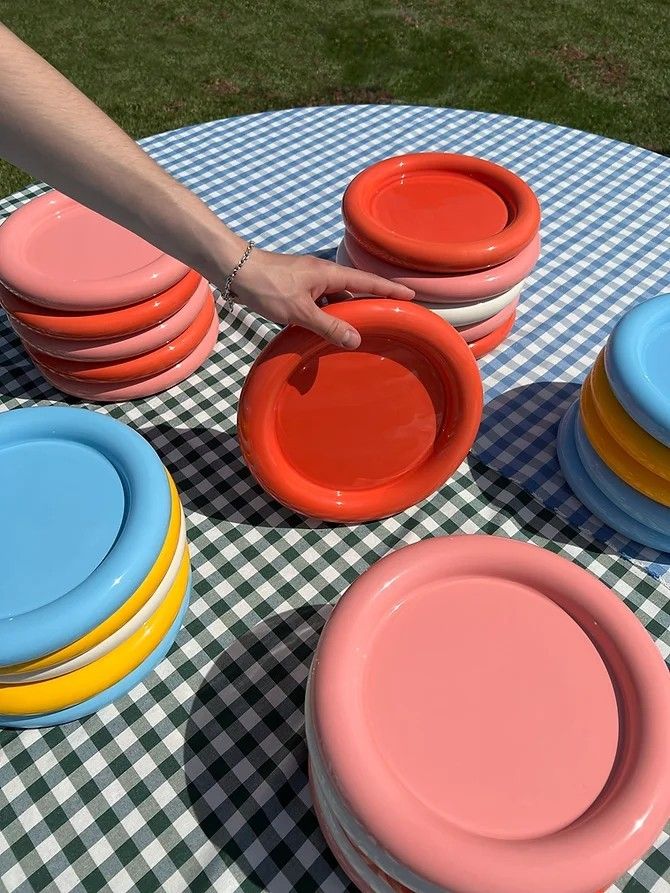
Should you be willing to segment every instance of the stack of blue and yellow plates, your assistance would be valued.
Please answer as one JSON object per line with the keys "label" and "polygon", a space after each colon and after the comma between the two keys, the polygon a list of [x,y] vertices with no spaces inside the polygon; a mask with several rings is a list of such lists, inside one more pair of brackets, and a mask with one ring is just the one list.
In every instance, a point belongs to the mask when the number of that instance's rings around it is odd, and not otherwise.
{"label": "stack of blue and yellow plates", "polygon": [[629,539],[658,550],[670,552],[670,294],[663,294],[636,306],[620,319],[582,387],[579,400],[570,407],[559,427],[558,456],[564,474],[574,493],[595,516]]}
{"label": "stack of blue and yellow plates", "polygon": [[184,517],[176,487],[151,445],[134,430],[100,413],[69,407],[38,407],[0,413],[0,490],[4,502],[0,522],[0,564],[3,578],[0,587],[0,726],[19,728],[45,727],[79,719],[118,699],[142,680],[167,653],[179,630],[189,602],[191,572]]}

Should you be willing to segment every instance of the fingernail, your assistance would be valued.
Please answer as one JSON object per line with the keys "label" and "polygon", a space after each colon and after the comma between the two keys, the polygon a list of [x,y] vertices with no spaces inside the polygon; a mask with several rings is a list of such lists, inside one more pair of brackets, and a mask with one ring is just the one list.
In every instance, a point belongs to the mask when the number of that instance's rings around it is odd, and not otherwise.
{"label": "fingernail", "polygon": [[342,343],[345,348],[349,348],[353,349],[358,347],[360,343],[360,337],[355,331],[351,330],[347,330],[343,336]]}

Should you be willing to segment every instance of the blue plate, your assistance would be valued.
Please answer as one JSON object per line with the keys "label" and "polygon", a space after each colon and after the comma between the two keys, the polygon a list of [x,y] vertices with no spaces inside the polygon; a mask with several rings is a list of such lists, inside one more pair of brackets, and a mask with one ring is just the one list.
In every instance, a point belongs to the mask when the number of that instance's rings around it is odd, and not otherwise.
{"label": "blue plate", "polygon": [[157,453],[137,432],[105,415],[84,409],[63,407],[39,407],[0,413],[0,640],[0,667],[38,658],[71,643],[101,623],[129,598],[150,570],[163,546],[170,518],[171,498],[167,476]]}
{"label": "blue plate", "polygon": [[578,412],[574,431],[577,451],[585,470],[599,489],[624,512],[644,525],[652,528],[670,540],[670,508],[663,505],[640,493],[621,479],[603,461],[593,448],[584,429],[580,414]]}
{"label": "blue plate", "polygon": [[57,712],[23,717],[0,715],[0,727],[19,729],[50,727],[82,719],[100,710],[126,694],[147,676],[167,654],[181,627],[189,602],[191,591],[191,577],[190,574],[187,589],[178,614],[163,640],[151,654],[132,672],[114,685],[90,699]]}
{"label": "blue plate", "polygon": [[605,354],[605,363],[607,375],[615,395],[626,411],[642,428],[666,446],[670,446],[670,294],[663,294],[637,305],[622,317],[615,327],[607,343]]}
{"label": "blue plate", "polygon": [[578,418],[579,404],[576,400],[566,412],[559,426],[557,442],[558,459],[565,478],[576,497],[588,508],[590,512],[613,530],[633,541],[656,549],[663,552],[670,552],[670,538],[641,523],[623,511],[598,488],[586,471],[577,450],[575,435],[575,428]]}

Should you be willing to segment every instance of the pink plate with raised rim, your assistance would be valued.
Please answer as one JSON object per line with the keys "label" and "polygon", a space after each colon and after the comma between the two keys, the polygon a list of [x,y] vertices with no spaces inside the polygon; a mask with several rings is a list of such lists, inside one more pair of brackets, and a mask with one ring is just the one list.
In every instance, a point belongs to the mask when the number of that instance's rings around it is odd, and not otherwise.
{"label": "pink plate with raised rim", "polygon": [[33,304],[65,310],[78,311],[120,307],[141,301],[169,288],[187,274],[188,267],[132,233],[58,192],[49,192],[20,207],[0,228],[0,280],[12,291],[29,299]]}
{"label": "pink plate with raised rim", "polygon": [[311,675],[308,703],[322,760],[346,808],[337,815],[347,833],[367,857],[400,882],[417,890],[429,883],[456,893],[587,893],[607,887],[645,853],[662,830],[670,812],[670,677],[652,639],[622,601],[592,575],[556,554],[519,541],[483,536],[454,536],[427,540],[391,553],[359,578],[336,607],[321,637]]}
{"label": "pink plate with raised rim", "polygon": [[338,263],[370,272],[403,285],[415,291],[417,300],[428,302],[441,301],[447,303],[467,302],[480,300],[501,294],[526,278],[536,265],[540,255],[540,237],[539,233],[530,244],[511,260],[493,268],[472,273],[448,274],[423,273],[396,266],[386,262],[368,252],[346,233],[338,248],[336,259]]}
{"label": "pink plate with raised rim", "polygon": [[198,370],[210,356],[216,344],[218,333],[218,316],[215,315],[207,335],[189,357],[167,370],[155,376],[114,386],[104,383],[75,381],[38,366],[47,381],[64,393],[89,402],[107,403],[138,399],[160,393],[176,386]]}
{"label": "pink plate with raised rim", "polygon": [[489,335],[504,325],[511,317],[515,315],[519,301],[519,296],[512,303],[488,319],[475,324],[457,327],[457,330],[468,343],[472,343]]}
{"label": "pink plate with raised rim", "polygon": [[160,323],[142,332],[133,335],[102,340],[68,339],[49,336],[24,325],[15,318],[10,319],[13,328],[26,345],[51,356],[78,362],[109,362],[138,356],[160,348],[180,335],[193,323],[204,306],[211,289],[203,278],[194,294],[177,313]]}

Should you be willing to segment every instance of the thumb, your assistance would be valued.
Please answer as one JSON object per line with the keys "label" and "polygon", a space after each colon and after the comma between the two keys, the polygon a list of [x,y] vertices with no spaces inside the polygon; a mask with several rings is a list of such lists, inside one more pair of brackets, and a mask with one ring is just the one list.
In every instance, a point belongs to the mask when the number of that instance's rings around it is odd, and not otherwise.
{"label": "thumb", "polygon": [[344,321],[321,310],[314,304],[310,302],[305,308],[305,312],[299,324],[317,334],[336,346],[352,350],[358,348],[361,342],[361,337],[357,330]]}

